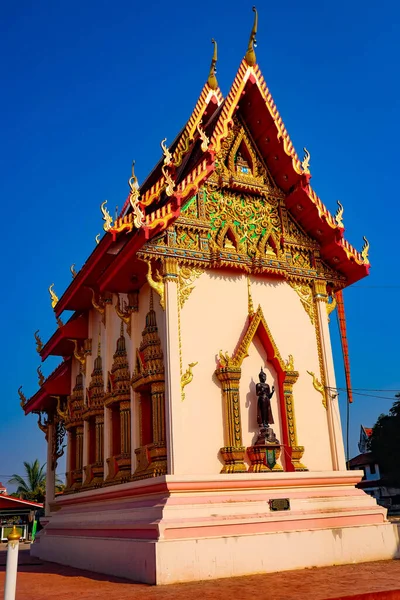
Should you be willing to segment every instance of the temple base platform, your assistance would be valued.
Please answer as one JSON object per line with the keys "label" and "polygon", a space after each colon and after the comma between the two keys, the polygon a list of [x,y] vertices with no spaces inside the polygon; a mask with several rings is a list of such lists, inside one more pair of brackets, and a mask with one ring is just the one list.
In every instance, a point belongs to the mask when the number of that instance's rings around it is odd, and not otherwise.
{"label": "temple base platform", "polygon": [[312,472],[285,473],[280,472],[188,477],[169,475],[81,492],[57,498],[53,511],[31,548],[31,554],[44,560],[151,584],[165,584],[323,566],[391,559],[400,556],[398,527],[386,520],[386,509],[376,504],[375,500],[355,487],[363,473],[358,471]]}

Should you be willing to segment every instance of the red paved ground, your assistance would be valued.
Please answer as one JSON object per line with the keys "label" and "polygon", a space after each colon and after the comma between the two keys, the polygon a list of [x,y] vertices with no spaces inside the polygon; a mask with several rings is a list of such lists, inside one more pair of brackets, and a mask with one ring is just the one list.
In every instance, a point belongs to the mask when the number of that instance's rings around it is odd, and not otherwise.
{"label": "red paved ground", "polygon": [[[400,599],[400,561],[389,561],[332,567],[244,577],[158,587],[136,584],[120,579],[40,561],[29,557],[29,550],[21,550],[17,587],[17,600],[90,600],[94,599],[119,600],[129,599],[144,600],[224,600],[321,600],[337,598],[349,598],[353,600],[391,600]],[[0,551],[0,598],[4,587],[5,565],[6,554]]]}

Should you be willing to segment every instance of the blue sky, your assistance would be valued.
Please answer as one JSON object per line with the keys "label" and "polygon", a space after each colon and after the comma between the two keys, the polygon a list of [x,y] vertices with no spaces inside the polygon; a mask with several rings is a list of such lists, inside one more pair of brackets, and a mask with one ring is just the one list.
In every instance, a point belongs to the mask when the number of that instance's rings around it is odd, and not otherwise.
{"label": "blue sky", "polygon": [[[3,2],[0,29],[1,74],[0,123],[2,135],[0,193],[2,210],[3,274],[2,314],[4,318],[0,359],[2,367],[2,399],[0,481],[21,470],[23,460],[45,459],[45,442],[33,416],[23,418],[16,389],[22,384],[28,397],[37,390],[36,368],[39,364],[32,332],[39,328],[45,341],[56,327],[46,288],[53,282],[59,296],[69,283],[71,262],[80,267],[90,252],[102,225],[99,204],[105,199],[121,208],[127,194],[131,160],[135,159],[140,182],[160,157],[159,141],[166,136],[169,143],[188,118],[207,77],[212,52],[211,37],[217,38],[219,53],[217,77],[223,94],[227,94],[247,45],[253,14],[248,0],[159,3],[112,2],[108,1],[30,2]],[[393,177],[398,170],[399,44],[400,4],[387,0],[379,2],[310,0],[306,4],[289,0],[278,3],[259,3],[258,62],[298,153],[305,145],[311,153],[312,185],[329,209],[335,212],[337,198],[343,203],[347,239],[360,250],[364,234],[370,241],[371,276],[345,292],[353,388],[400,390],[398,339],[398,225],[400,214],[397,185]],[[357,395],[351,409],[351,455],[357,452],[356,443],[360,423],[372,425],[379,414],[390,409],[392,393],[364,392],[376,397]],[[345,386],[335,318],[331,320],[338,386]],[[47,376],[56,365],[56,361],[46,361],[43,370]],[[345,394],[341,394],[341,408],[345,409]]]}

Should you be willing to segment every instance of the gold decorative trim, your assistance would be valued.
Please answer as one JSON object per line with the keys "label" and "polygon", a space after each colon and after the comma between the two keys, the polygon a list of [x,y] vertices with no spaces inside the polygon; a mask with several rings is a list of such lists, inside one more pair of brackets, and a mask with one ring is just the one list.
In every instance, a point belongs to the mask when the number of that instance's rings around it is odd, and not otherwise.
{"label": "gold decorative trim", "polygon": [[74,267],[75,267],[75,263],[73,263],[70,267],[70,271],[72,275],[73,280],[77,275],[77,273]]}
{"label": "gold decorative trim", "polygon": [[178,283],[178,296],[180,308],[182,309],[185,303],[194,289],[194,281],[202,275],[205,269],[194,268],[194,267],[181,266],[179,270]]}

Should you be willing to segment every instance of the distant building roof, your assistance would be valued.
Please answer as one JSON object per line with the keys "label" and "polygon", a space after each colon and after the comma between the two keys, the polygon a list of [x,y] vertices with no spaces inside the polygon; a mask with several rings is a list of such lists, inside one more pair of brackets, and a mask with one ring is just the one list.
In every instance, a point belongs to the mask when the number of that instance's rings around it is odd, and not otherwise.
{"label": "distant building roof", "polygon": [[43,508],[43,503],[38,503],[34,501],[25,500],[18,498],[2,493],[0,496],[0,509],[12,508],[19,509],[23,508],[30,509],[36,509]]}
{"label": "distant building roof", "polygon": [[349,468],[373,464],[376,462],[374,457],[370,452],[368,453],[364,453],[360,454],[353,458],[349,460]]}
{"label": "distant building roof", "polygon": [[368,428],[363,426],[362,427],[364,431],[368,437],[371,437],[373,429],[372,428]]}
{"label": "distant building roof", "polygon": [[6,489],[0,481],[0,494],[5,494],[7,490]]}

